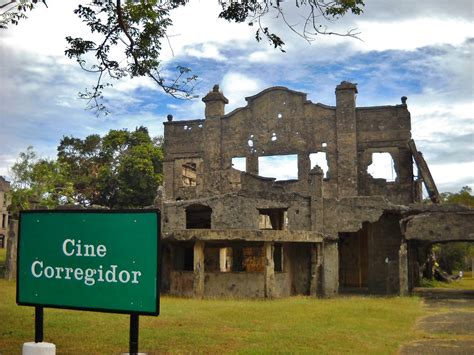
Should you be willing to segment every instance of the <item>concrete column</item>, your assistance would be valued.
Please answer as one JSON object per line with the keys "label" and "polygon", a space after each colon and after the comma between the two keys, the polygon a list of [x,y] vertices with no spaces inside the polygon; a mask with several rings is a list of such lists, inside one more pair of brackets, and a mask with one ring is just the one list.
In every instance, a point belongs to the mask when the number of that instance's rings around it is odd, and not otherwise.
{"label": "concrete column", "polygon": [[174,161],[163,161],[163,184],[164,194],[163,198],[166,200],[170,200],[174,199],[176,186],[174,186],[175,177],[174,174]]}
{"label": "concrete column", "polygon": [[264,242],[265,267],[264,271],[265,283],[265,298],[273,298],[275,295],[275,285],[274,262],[273,256],[274,246],[274,242]]}
{"label": "concrete column", "polygon": [[357,138],[355,102],[357,91],[356,85],[345,81],[336,87],[336,133],[337,141],[338,189],[338,197],[343,197],[358,196],[357,158]]}
{"label": "concrete column", "polygon": [[5,278],[8,280],[15,280],[17,271],[17,251],[18,229],[18,220],[10,220],[7,238],[7,242],[6,265],[6,269]]}
{"label": "concrete column", "polygon": [[309,174],[311,169],[311,165],[310,161],[309,154],[305,153],[299,153],[298,156],[298,180],[301,182],[305,182],[306,185],[307,183]]}
{"label": "concrete column", "polygon": [[402,241],[399,251],[399,292],[400,296],[407,296],[409,292],[408,279],[408,260],[407,256],[408,254],[407,245],[406,241]]}
{"label": "concrete column", "polygon": [[324,297],[332,297],[338,295],[339,279],[338,281],[339,275],[338,270],[339,266],[338,253],[338,246],[336,241],[332,242],[325,242],[323,245],[323,252],[324,250],[322,273],[322,293]]}
{"label": "concrete column", "polygon": [[317,231],[322,232],[324,231],[323,208],[323,179],[324,173],[320,167],[316,166],[310,172],[310,183],[311,209],[311,231]]}
{"label": "concrete column", "polygon": [[310,295],[315,297],[319,295],[320,291],[319,289],[320,279],[321,266],[322,262],[321,253],[321,244],[315,243],[311,245],[311,270],[310,291]]}
{"label": "concrete column", "polygon": [[258,175],[259,166],[258,161],[258,156],[251,154],[246,157],[246,172],[249,173],[256,175]]}
{"label": "concrete column", "polygon": [[204,281],[205,277],[204,258],[204,242],[197,240],[194,245],[194,280],[193,284],[194,290],[194,295],[197,299],[203,297],[204,293]]}

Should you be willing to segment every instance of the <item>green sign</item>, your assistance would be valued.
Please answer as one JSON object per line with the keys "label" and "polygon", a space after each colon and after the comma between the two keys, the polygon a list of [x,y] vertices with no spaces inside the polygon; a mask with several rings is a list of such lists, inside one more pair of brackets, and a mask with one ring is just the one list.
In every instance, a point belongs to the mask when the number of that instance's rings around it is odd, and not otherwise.
{"label": "green sign", "polygon": [[126,211],[89,210],[83,211],[25,211],[20,214],[18,249],[17,304],[26,305],[105,311],[110,312],[159,315],[158,251],[159,229],[159,213],[155,211],[140,210]]}

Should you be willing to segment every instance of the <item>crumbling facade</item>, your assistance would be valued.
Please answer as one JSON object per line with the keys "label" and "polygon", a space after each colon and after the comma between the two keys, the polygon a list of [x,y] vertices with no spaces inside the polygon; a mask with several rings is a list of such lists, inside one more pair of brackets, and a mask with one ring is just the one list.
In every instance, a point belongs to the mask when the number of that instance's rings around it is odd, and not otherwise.
{"label": "crumbling facade", "polygon": [[[164,126],[164,187],[156,201],[162,212],[162,289],[172,294],[199,297],[283,297],[293,295],[333,296],[342,290],[361,288],[373,293],[404,293],[417,282],[413,273],[418,255],[416,246],[410,251],[399,222],[413,215],[427,212],[408,208],[410,204],[421,201],[421,179],[414,176],[412,161],[417,152],[411,139],[411,124],[405,96],[398,106],[356,107],[357,86],[343,81],[336,89],[336,107],[308,101],[305,94],[282,87],[272,87],[246,99],[248,105],[225,114],[225,106],[228,101],[217,85],[203,99],[205,106],[205,119],[173,122],[170,115]],[[274,178],[263,177],[259,166],[263,158],[273,157],[277,161],[280,156],[292,156],[297,162],[297,176],[291,180],[278,181]],[[368,171],[376,154],[386,154],[393,161],[394,177],[391,181],[371,176]],[[313,163],[313,157],[319,157],[327,166],[326,172]],[[238,170],[232,163],[245,162],[245,168]],[[438,192],[430,188],[435,200]],[[430,172],[422,166],[420,173]]]}
{"label": "crumbling facade", "polygon": [[0,248],[5,248],[7,239],[8,231],[8,207],[10,199],[9,200],[8,193],[10,190],[10,183],[0,176]]}

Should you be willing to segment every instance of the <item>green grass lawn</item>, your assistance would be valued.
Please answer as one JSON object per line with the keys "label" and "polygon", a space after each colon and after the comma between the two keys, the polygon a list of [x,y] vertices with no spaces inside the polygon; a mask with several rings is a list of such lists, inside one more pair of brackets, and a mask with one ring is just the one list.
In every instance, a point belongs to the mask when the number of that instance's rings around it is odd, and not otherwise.
{"label": "green grass lawn", "polygon": [[[336,354],[349,353],[394,354],[401,343],[420,338],[424,334],[413,330],[415,319],[425,313],[418,298],[343,297],[332,299],[316,299],[305,297],[295,297],[277,300],[200,300],[166,297],[161,298],[161,315],[157,317],[140,317],[140,350],[149,352],[248,353],[264,353],[287,352]],[[128,351],[128,334],[129,316],[112,314],[49,309],[45,309],[45,340],[56,344],[58,354],[110,354]],[[15,283],[0,280],[0,354],[19,354],[23,342],[34,340],[34,311],[32,307],[19,306],[15,305]]]}
{"label": "green grass lawn", "polygon": [[451,289],[459,289],[474,290],[474,276],[472,272],[468,271],[463,273],[463,278],[459,280],[454,280],[450,283],[433,280],[429,280],[423,279],[422,286],[425,287],[446,288]]}

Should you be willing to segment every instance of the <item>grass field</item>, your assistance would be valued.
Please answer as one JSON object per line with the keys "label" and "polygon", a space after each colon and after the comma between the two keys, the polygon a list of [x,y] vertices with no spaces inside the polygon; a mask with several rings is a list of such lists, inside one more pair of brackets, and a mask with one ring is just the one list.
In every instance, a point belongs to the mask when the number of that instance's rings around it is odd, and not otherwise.
{"label": "grass field", "polygon": [[454,280],[450,283],[433,280],[429,280],[423,279],[422,286],[425,287],[447,288],[450,289],[459,289],[474,290],[474,276],[472,272],[468,271],[463,273],[463,278],[459,280]]}
{"label": "grass field", "polygon": [[[328,300],[299,297],[277,300],[197,300],[180,298],[162,297],[161,302],[161,315],[157,317],[140,317],[140,350],[149,352],[248,353],[265,353],[286,352],[340,354],[344,353],[373,354],[394,354],[401,343],[419,338],[424,335],[413,330],[415,319],[424,313],[419,298],[408,298],[344,297]],[[45,341],[56,343],[58,354],[113,354],[128,350],[128,316],[100,313],[45,309]],[[15,305],[15,283],[0,280],[0,353],[4,355],[20,353],[22,343],[34,340],[34,308]]]}

